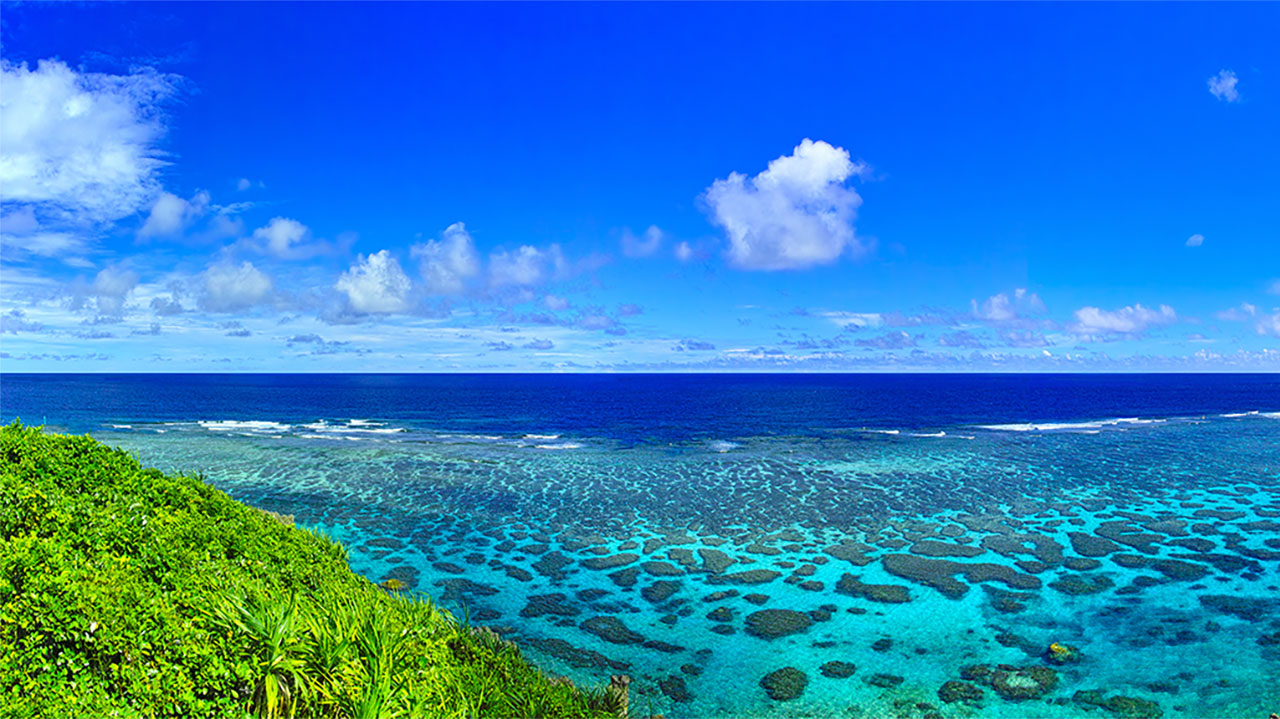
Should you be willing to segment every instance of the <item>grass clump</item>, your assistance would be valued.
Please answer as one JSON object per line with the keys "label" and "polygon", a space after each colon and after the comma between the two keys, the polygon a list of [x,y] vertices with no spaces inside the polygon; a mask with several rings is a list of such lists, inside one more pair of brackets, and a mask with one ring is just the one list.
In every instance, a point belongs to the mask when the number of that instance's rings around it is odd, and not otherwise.
{"label": "grass clump", "polygon": [[238,717],[559,716],[614,716],[619,700],[608,692],[577,689],[566,681],[549,679],[522,658],[518,648],[489,631],[465,626],[424,599],[388,593],[350,571],[343,548],[331,540],[239,503],[195,477],[164,474],[90,438],[48,434],[16,423],[0,428],[0,716]]}

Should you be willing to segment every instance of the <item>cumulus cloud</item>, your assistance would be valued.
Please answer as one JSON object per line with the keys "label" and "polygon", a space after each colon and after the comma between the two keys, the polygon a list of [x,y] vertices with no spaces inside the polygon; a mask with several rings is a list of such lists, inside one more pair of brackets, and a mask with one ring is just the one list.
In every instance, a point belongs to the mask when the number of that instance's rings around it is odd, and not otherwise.
{"label": "cumulus cloud", "polygon": [[1185,243],[1187,247],[1198,247],[1202,245],[1204,241],[1203,235],[1199,234],[1194,234],[1188,238]]}
{"label": "cumulus cloud", "polygon": [[160,297],[153,297],[149,305],[154,314],[161,316],[170,316],[180,314],[186,311],[179,300],[172,296],[168,298]]}
{"label": "cumulus cloud", "polygon": [[361,255],[353,266],[340,277],[335,286],[341,292],[345,293],[350,307],[356,314],[385,314],[405,311],[409,307],[408,299],[411,283],[394,257],[385,249],[366,257]]}
{"label": "cumulus cloud", "polygon": [[440,240],[433,240],[412,246],[410,256],[419,260],[421,275],[428,293],[440,295],[455,295],[463,292],[468,282],[479,274],[481,262],[472,238],[462,222],[456,222],[445,229]]}
{"label": "cumulus cloud", "polygon": [[847,251],[857,256],[866,250],[855,236],[852,223],[861,200],[860,196],[844,184],[851,176],[865,172],[865,164],[851,162],[848,151],[821,141],[815,142],[806,138],[791,154],[774,159],[764,171],[753,177],[734,172],[725,179],[716,180],[703,194],[713,222],[724,229],[730,246],[727,255],[731,264],[741,269],[770,271],[804,269],[834,262]]}
{"label": "cumulus cloud", "polygon": [[638,315],[643,313],[643,308],[636,304],[632,304],[628,303],[619,305],[618,310],[618,314],[623,317]]}
{"label": "cumulus cloud", "polygon": [[127,296],[138,284],[139,278],[138,273],[116,266],[105,268],[97,274],[92,286],[92,291],[97,301],[97,310],[99,314],[112,317],[118,317],[123,313],[124,303]]}
{"label": "cumulus cloud", "polygon": [[629,229],[624,230],[621,240],[621,248],[624,256],[636,258],[653,256],[660,249],[664,236],[662,230],[655,225],[651,225],[641,236],[637,236]]}
{"label": "cumulus cloud", "polygon": [[568,265],[558,244],[553,244],[545,249],[524,245],[515,250],[494,253],[489,256],[489,281],[491,286],[495,288],[510,286],[530,287],[541,283],[550,277],[567,275]]}
{"label": "cumulus cloud", "polygon": [[152,205],[147,219],[136,235],[141,239],[171,237],[180,233],[193,222],[207,211],[211,198],[207,192],[199,191],[189,201],[168,192],[162,193]]}
{"label": "cumulus cloud", "polygon": [[544,305],[549,309],[553,311],[561,311],[567,309],[570,305],[569,301],[565,298],[549,294],[544,297]]}
{"label": "cumulus cloud", "polygon": [[991,296],[980,305],[976,299],[971,300],[971,311],[975,318],[995,322],[1006,322],[1018,319],[1025,314],[1038,314],[1046,311],[1046,307],[1037,294],[1028,292],[1025,288],[1017,288],[1011,297],[1008,293],[1001,293]]}
{"label": "cumulus cloud", "polygon": [[5,90],[0,102],[0,200],[31,205],[50,218],[77,224],[115,221],[146,207],[160,191],[156,176],[163,163],[157,143],[165,132],[159,110],[162,102],[173,93],[175,79],[146,68],[127,75],[80,73],[58,60],[41,60],[34,69],[0,59],[0,73]]}
{"label": "cumulus cloud", "polygon": [[694,259],[696,253],[693,247],[686,241],[681,241],[674,247],[674,255],[679,262],[687,262]]}
{"label": "cumulus cloud", "polygon": [[523,345],[524,349],[539,350],[550,350],[554,348],[554,344],[552,341],[545,339],[535,339]]}
{"label": "cumulus cloud", "polygon": [[312,255],[323,249],[316,246],[310,246],[311,232],[307,226],[295,219],[283,217],[274,217],[266,225],[258,228],[253,233],[252,237],[258,244],[258,249],[263,252],[284,259],[295,259]]}
{"label": "cumulus cloud", "polygon": [[199,299],[200,306],[204,309],[217,312],[226,312],[250,308],[269,299],[272,292],[272,282],[268,277],[246,260],[237,266],[229,263],[218,264],[205,271],[202,276],[203,292]]}
{"label": "cumulus cloud", "polygon": [[1215,76],[1209,78],[1207,82],[1209,91],[1220,100],[1228,102],[1237,102],[1240,97],[1237,88],[1238,78],[1234,71],[1223,69]]}
{"label": "cumulus cloud", "polygon": [[514,345],[504,341],[489,341],[491,342],[486,342],[484,346],[491,351],[510,351],[515,349]]}
{"label": "cumulus cloud", "polygon": [[1173,308],[1167,305],[1162,305],[1157,309],[1145,308],[1140,303],[1111,311],[1090,306],[1081,308],[1074,313],[1076,320],[1071,329],[1075,334],[1089,336],[1114,334],[1127,335],[1141,334],[1151,327],[1169,324],[1177,320],[1177,315]]}

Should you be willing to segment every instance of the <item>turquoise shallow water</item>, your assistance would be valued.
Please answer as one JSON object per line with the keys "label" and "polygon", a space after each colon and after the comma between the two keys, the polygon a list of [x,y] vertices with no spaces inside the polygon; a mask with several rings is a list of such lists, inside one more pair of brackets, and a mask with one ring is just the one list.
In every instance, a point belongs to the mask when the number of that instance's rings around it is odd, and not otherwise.
{"label": "turquoise shallow water", "polygon": [[[385,421],[116,423],[94,435],[134,451],[144,462],[170,470],[198,471],[240,500],[286,514],[347,544],[353,568],[377,581],[396,576],[452,610],[513,637],[546,670],[595,684],[619,672],[633,676],[633,704],[670,716],[1110,716],[1096,704],[1118,696],[1152,703],[1112,701],[1111,709],[1178,717],[1263,717],[1280,707],[1272,688],[1280,683],[1280,418],[1266,413],[1133,421],[951,427],[944,432],[835,430],[818,437],[740,436],[636,444],[590,436],[433,432]],[[804,689],[793,699],[771,699],[760,679],[786,666],[804,673]],[[1005,698],[1032,681],[1033,666],[1049,666],[1056,682],[1034,698]],[[938,689],[967,675],[981,700],[946,702]],[[1078,649],[1074,661],[1055,665],[1047,652],[1053,641]],[[999,682],[972,665],[1007,666]]]}

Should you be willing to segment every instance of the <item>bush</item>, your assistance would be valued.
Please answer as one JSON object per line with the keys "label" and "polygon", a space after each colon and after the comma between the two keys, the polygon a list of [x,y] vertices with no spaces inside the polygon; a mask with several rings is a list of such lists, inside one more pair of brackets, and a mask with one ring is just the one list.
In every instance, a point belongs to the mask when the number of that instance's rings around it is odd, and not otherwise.
{"label": "bush", "polygon": [[350,571],[341,545],[239,503],[195,477],[169,475],[143,467],[130,455],[89,438],[53,435],[15,423],[0,430],[0,714],[6,716],[265,716],[382,717],[410,716],[614,716],[612,696],[547,678],[521,657],[519,649],[489,632],[462,625],[426,599],[388,593]]}

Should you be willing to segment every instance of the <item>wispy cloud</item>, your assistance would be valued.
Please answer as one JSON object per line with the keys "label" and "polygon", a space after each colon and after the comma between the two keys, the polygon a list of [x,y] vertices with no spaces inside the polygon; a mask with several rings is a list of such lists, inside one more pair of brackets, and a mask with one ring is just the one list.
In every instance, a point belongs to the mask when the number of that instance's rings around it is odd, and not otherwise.
{"label": "wispy cloud", "polygon": [[157,175],[164,162],[158,144],[165,131],[160,110],[163,102],[173,94],[178,79],[145,67],[127,75],[82,73],[57,60],[41,60],[35,68],[0,59],[0,73],[5,91],[5,121],[0,124],[0,200],[31,205],[51,220],[73,224],[110,222],[147,207],[160,191]]}
{"label": "wispy cloud", "polygon": [[622,252],[625,256],[635,258],[649,257],[657,253],[661,247],[664,237],[663,231],[655,225],[650,225],[641,236],[637,236],[629,229],[624,229],[620,242]]}
{"label": "wispy cloud", "polygon": [[866,339],[857,339],[854,343],[857,347],[873,348],[885,350],[895,350],[917,347],[919,337],[912,335],[905,331],[887,333],[878,337]]}
{"label": "wispy cloud", "polygon": [[1076,321],[1071,329],[1075,334],[1083,336],[1128,335],[1139,335],[1151,327],[1169,324],[1177,320],[1177,315],[1173,308],[1167,305],[1160,305],[1158,309],[1151,309],[1138,304],[1109,311],[1090,306],[1079,309],[1074,314]]}
{"label": "wispy cloud", "polygon": [[971,311],[975,318],[992,322],[1010,322],[1023,317],[1028,314],[1043,314],[1047,309],[1036,293],[1029,292],[1023,288],[1017,288],[1012,294],[1000,293],[992,296],[980,304],[976,299],[971,300]]}

